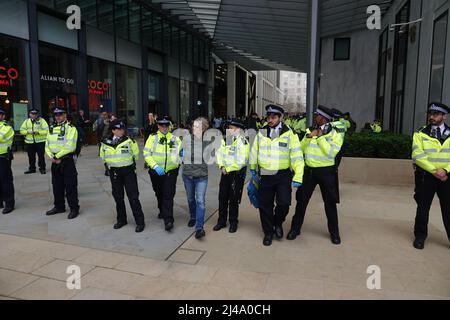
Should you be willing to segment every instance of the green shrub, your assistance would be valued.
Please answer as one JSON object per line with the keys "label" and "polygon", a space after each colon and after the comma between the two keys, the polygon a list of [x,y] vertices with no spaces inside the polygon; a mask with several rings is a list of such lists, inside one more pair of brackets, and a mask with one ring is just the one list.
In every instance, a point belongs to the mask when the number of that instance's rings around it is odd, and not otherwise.
{"label": "green shrub", "polygon": [[389,132],[377,133],[355,133],[350,136],[346,136],[346,140],[344,144],[344,157],[376,158],[401,159],[411,159],[412,141],[412,137],[407,135],[390,133]]}

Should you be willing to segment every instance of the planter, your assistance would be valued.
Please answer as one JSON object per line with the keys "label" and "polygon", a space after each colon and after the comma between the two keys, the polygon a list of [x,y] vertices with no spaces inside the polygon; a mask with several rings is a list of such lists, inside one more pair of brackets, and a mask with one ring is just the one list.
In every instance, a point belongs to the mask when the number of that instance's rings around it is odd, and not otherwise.
{"label": "planter", "polygon": [[341,163],[339,175],[340,182],[347,183],[351,183],[371,185],[414,185],[414,174],[412,160],[386,159],[364,158],[345,158],[344,156]]}

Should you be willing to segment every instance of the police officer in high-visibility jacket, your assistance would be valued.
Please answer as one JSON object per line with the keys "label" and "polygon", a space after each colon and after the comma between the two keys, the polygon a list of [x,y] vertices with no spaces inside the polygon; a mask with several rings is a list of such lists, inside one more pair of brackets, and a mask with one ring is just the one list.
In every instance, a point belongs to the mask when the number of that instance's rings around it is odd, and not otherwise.
{"label": "police officer in high-visibility jacket", "polygon": [[450,169],[450,130],[449,126],[445,124],[450,108],[442,103],[430,103],[428,111],[428,115],[429,125],[422,128],[414,134],[413,139],[412,154],[415,170],[415,193],[414,198],[417,204],[417,208],[414,231],[415,239],[413,246],[417,249],[423,249],[428,233],[427,227],[429,218],[429,212],[435,193],[439,197],[443,221],[447,236],[450,242],[450,181],[449,177]]}
{"label": "police officer in high-visibility jacket", "polygon": [[171,121],[166,117],[157,120],[158,132],[149,136],[146,142],[143,153],[146,162],[149,168],[149,174],[158,204],[159,213],[158,218],[163,219],[166,231],[172,230],[174,226],[173,208],[176,189],[176,183],[181,162],[180,156],[181,148],[181,142],[180,138],[173,135],[170,131]]}
{"label": "police officer in high-visibility jacket", "polygon": [[307,134],[301,143],[301,145],[305,159],[305,168],[303,186],[297,190],[296,197],[297,202],[295,214],[292,220],[291,229],[287,237],[288,240],[293,240],[300,234],[308,204],[316,186],[319,185],[321,190],[322,196],[325,206],[325,210],[328,221],[328,228],[332,243],[337,245],[341,243],[338,224],[338,215],[337,211],[338,193],[336,179],[336,157],[342,146],[343,142],[343,138],[330,123],[333,117],[333,112],[329,109],[323,106],[319,106],[315,113],[315,122],[316,126],[307,130]]}
{"label": "police officer in high-visibility jacket", "polygon": [[79,210],[77,172],[74,158],[77,144],[78,134],[76,127],[70,124],[67,120],[66,110],[60,107],[56,107],[53,111],[55,118],[55,123],[51,126],[47,135],[46,143],[45,147],[46,153],[52,162],[51,172],[52,174],[52,181],[54,200],[54,206],[51,210],[47,211],[46,215],[53,215],[65,212],[65,196],[67,197],[67,201],[70,208],[68,219],[75,219],[79,214]]}
{"label": "police officer in high-visibility jacket", "polygon": [[241,199],[246,175],[247,165],[249,157],[250,148],[249,143],[244,134],[244,124],[237,120],[231,120],[228,124],[227,134],[222,142],[221,146],[217,152],[216,162],[221,172],[221,178],[219,186],[219,216],[218,221],[212,230],[217,231],[226,227],[227,219],[229,216],[229,232],[234,234],[237,230],[238,224],[239,206]]}
{"label": "police officer in high-visibility jacket", "polygon": [[[266,108],[268,125],[260,130],[255,139],[251,148],[250,159],[250,170],[252,175],[252,179],[257,180],[260,175],[258,194],[260,215],[264,235],[263,244],[269,247],[272,243],[273,235],[280,240],[283,236],[283,230],[282,225],[289,211],[291,200],[292,187],[300,187],[303,180],[304,161],[298,137],[295,133],[282,122],[284,111],[281,107],[274,105],[268,105]],[[276,202],[276,207],[274,211],[274,199]]]}
{"label": "police officer in high-visibility jacket", "polygon": [[46,174],[45,151],[45,145],[47,133],[49,128],[47,123],[44,119],[39,116],[39,111],[36,109],[31,109],[29,112],[29,118],[25,120],[22,124],[20,128],[20,133],[25,136],[25,142],[28,155],[29,163],[29,168],[24,174],[29,174],[36,173],[36,153],[38,156],[38,162],[39,170],[41,174]]}
{"label": "police officer in high-visibility jacket", "polygon": [[11,164],[13,156],[11,148],[13,143],[14,135],[14,129],[5,121],[6,115],[6,111],[0,108],[0,207],[5,209],[1,212],[4,214],[10,213],[14,210],[15,204],[13,178],[13,174],[11,168]]}
{"label": "police officer in high-visibility jacket", "polygon": [[114,120],[110,125],[112,134],[102,141],[100,149],[100,157],[109,169],[110,173],[110,178],[112,186],[112,194],[116,203],[117,219],[114,229],[119,229],[128,224],[127,221],[126,209],[124,199],[124,189],[125,189],[136,224],[135,231],[138,233],[143,231],[145,227],[143,210],[139,198],[139,192],[136,171],[136,161],[139,157],[139,149],[136,141],[125,134],[126,125],[121,120]]}

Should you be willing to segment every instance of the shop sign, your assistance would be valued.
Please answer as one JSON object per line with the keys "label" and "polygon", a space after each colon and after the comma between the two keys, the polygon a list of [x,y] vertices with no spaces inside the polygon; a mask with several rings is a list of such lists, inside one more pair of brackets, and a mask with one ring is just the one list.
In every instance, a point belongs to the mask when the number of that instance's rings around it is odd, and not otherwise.
{"label": "shop sign", "polygon": [[74,79],[70,78],[61,77],[57,76],[41,75],[41,78],[40,78],[42,81],[46,81],[59,83],[73,85],[74,83]]}
{"label": "shop sign", "polygon": [[0,66],[0,85],[4,85],[7,86],[11,85],[11,80],[15,80],[19,78],[19,73],[17,69],[11,67],[11,68]]}
{"label": "shop sign", "polygon": [[107,82],[91,80],[88,80],[88,84],[89,94],[102,95],[109,90],[110,86],[111,85]]}

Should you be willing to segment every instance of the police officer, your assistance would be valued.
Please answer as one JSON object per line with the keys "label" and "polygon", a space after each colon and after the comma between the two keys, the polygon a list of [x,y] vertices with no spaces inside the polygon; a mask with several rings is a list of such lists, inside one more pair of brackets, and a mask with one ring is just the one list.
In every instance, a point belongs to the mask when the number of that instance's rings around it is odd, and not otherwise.
{"label": "police officer", "polygon": [[53,215],[65,212],[65,194],[71,211],[70,212],[67,219],[73,219],[77,217],[79,213],[77,173],[74,158],[77,144],[78,134],[76,127],[70,124],[67,120],[67,116],[66,112],[63,108],[57,107],[53,110],[55,122],[50,128],[47,136],[45,148],[46,153],[52,162],[51,172],[52,174],[52,182],[54,198],[54,206],[51,210],[47,211],[46,215]]}
{"label": "police officer", "polygon": [[29,118],[25,120],[22,124],[20,128],[20,133],[25,136],[25,142],[27,150],[29,161],[29,169],[24,173],[27,174],[36,173],[36,152],[38,156],[38,162],[39,170],[41,174],[46,174],[45,151],[45,144],[46,138],[48,131],[48,125],[44,118],[40,118],[38,109],[31,109],[29,112]]}
{"label": "police officer", "polygon": [[[264,234],[263,245],[271,246],[274,233],[279,240],[283,237],[283,230],[282,225],[288,213],[291,202],[291,182],[293,187],[300,187],[303,180],[304,161],[298,137],[291,129],[282,122],[284,111],[281,107],[274,105],[266,105],[267,119],[267,126],[261,129],[257,135],[251,148],[250,161],[250,168],[253,180],[258,180],[258,175],[260,176],[258,193],[260,216]],[[274,211],[274,199],[276,203],[276,207]],[[293,175],[291,170],[295,171]]]}
{"label": "police officer", "polygon": [[450,108],[444,104],[438,103],[430,103],[428,110],[428,115],[429,125],[422,128],[414,134],[413,139],[412,154],[415,170],[415,193],[414,198],[417,204],[417,208],[414,231],[415,239],[413,246],[417,249],[423,249],[428,233],[427,227],[429,218],[429,212],[435,193],[439,197],[444,225],[449,241],[450,239],[450,181],[449,177],[450,169],[450,130],[449,126],[445,124]]}
{"label": "police officer", "polygon": [[139,233],[145,229],[144,216],[139,198],[139,193],[136,172],[136,161],[139,157],[139,150],[138,145],[135,140],[125,135],[125,124],[119,120],[115,120],[109,125],[113,134],[104,139],[101,144],[100,151],[100,157],[107,166],[110,172],[110,178],[112,186],[112,194],[116,203],[117,217],[117,222],[114,226],[114,229],[119,229],[128,224],[127,221],[126,209],[124,199],[124,189],[126,191],[136,224],[135,232]]}
{"label": "police officer", "polygon": [[144,148],[143,152],[145,160],[149,168],[149,174],[158,204],[159,211],[158,218],[163,219],[166,231],[170,231],[174,225],[173,208],[176,189],[176,183],[180,165],[181,140],[170,132],[171,121],[166,117],[157,120],[158,132],[149,136]]}
{"label": "police officer", "polygon": [[319,106],[315,113],[315,122],[316,126],[307,130],[307,134],[300,144],[305,157],[305,169],[303,186],[297,190],[296,197],[297,202],[295,214],[292,220],[291,229],[287,237],[288,240],[293,240],[300,234],[307,206],[317,184],[320,186],[322,196],[325,206],[326,215],[328,220],[328,228],[332,243],[337,245],[341,243],[338,225],[338,216],[337,211],[338,193],[336,179],[336,157],[342,146],[343,142],[343,138],[330,123],[333,118],[333,112],[329,109],[323,106]]}
{"label": "police officer", "polygon": [[14,129],[5,121],[6,115],[6,111],[0,108],[0,208],[4,207],[3,214],[11,213],[14,210],[15,204],[13,178],[13,174],[11,168],[11,164],[13,157],[11,148],[13,143],[14,135]]}
{"label": "police officer", "polygon": [[229,215],[229,232],[234,234],[237,230],[238,224],[239,206],[242,195],[250,149],[248,141],[244,135],[244,124],[236,120],[231,120],[228,124],[227,134],[221,145],[217,153],[216,161],[222,173],[219,188],[219,216],[218,221],[212,230],[217,231],[226,227],[227,218]]}

